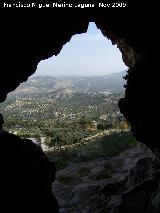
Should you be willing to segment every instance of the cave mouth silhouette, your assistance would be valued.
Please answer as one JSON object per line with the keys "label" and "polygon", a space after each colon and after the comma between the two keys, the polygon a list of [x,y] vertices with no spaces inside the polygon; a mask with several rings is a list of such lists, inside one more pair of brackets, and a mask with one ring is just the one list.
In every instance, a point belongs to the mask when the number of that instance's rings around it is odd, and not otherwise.
{"label": "cave mouth silhouette", "polygon": [[[119,106],[122,113],[131,124],[132,132],[136,138],[148,146],[153,150],[160,147],[158,140],[159,136],[159,131],[155,131],[155,125],[147,125],[154,124],[159,111],[156,103],[149,98],[147,94],[156,94],[158,98],[158,90],[156,90],[156,79],[158,79],[158,72],[150,73],[153,69],[153,65],[158,64],[155,58],[155,53],[157,49],[155,42],[159,38],[155,34],[158,24],[157,12],[150,16],[148,16],[155,5],[139,3],[139,7],[134,3],[126,9],[119,13],[118,10],[110,11],[102,10],[99,14],[96,10],[76,11],[69,11],[67,16],[60,20],[59,13],[48,12],[45,16],[39,11],[35,17],[35,11],[30,11],[30,14],[26,11],[21,12],[17,10],[10,19],[10,11],[5,10],[5,19],[2,13],[2,43],[6,45],[1,45],[3,56],[1,61],[5,68],[0,79],[0,102],[4,101],[8,93],[16,88],[30,76],[35,72],[38,62],[45,59],[58,54],[63,46],[70,40],[73,35],[86,32],[89,21],[94,21],[104,35],[111,39],[112,43],[117,45],[122,53],[123,61],[129,68],[126,78],[127,82],[126,84],[125,97],[119,101]],[[35,152],[35,147],[25,147],[21,150],[19,143],[19,139],[14,137],[14,141],[16,141],[17,146],[11,147],[12,143],[7,143],[6,136],[1,139],[1,163],[2,173],[1,177],[3,185],[2,194],[7,196],[3,196],[1,202],[5,208],[9,208],[5,201],[13,205],[13,211],[20,212],[30,212],[34,211],[53,212],[57,212],[56,207],[52,205],[45,205],[51,202],[50,196],[45,196],[46,188],[49,189],[51,173],[47,173],[45,177],[46,171],[43,155],[39,158]],[[154,178],[149,183],[149,188],[145,186],[147,193],[143,193],[146,199],[142,199],[142,193],[140,193],[143,186],[130,191],[124,195],[126,202],[120,212],[147,212],[151,194],[152,194],[159,188]],[[134,195],[135,201],[134,210],[132,205],[127,205],[130,199],[129,195]],[[15,178],[20,177],[20,172],[23,167],[28,168],[23,170],[24,175],[20,182]],[[138,207],[143,209],[137,211],[136,198],[141,198],[137,200],[144,203]],[[14,195],[9,197],[7,195],[18,190],[19,188],[19,196]],[[39,180],[35,188],[33,181],[33,171],[35,180]],[[34,188],[34,196],[28,197],[25,193],[25,189],[31,196]],[[31,175],[29,179],[25,178],[25,172]],[[38,169],[38,174],[42,174],[43,178],[40,180],[41,175],[35,175]],[[8,151],[7,160],[4,150]],[[21,209],[17,200],[22,202]],[[19,22],[19,17],[21,17],[23,24]],[[48,183],[47,188],[44,184],[44,181]],[[20,162],[19,167],[14,168]],[[43,188],[42,192],[38,186]],[[42,198],[49,198],[47,201]],[[23,152],[28,149],[28,153]],[[49,211],[48,206],[52,207]],[[36,162],[33,156],[36,156]],[[12,182],[9,180],[12,176]],[[13,186],[14,180],[17,180]],[[137,7],[133,10],[134,5]],[[135,196],[134,192],[138,193]]]}
{"label": "cave mouth silhouette", "polygon": [[[58,55],[45,60],[42,62],[46,62],[42,66],[41,70],[39,72],[38,69],[39,65],[42,61],[38,64],[35,74],[31,77],[35,77],[41,74],[48,74],[47,69],[51,69],[49,75],[53,75],[53,77],[58,77],[55,75],[59,73],[54,73],[54,71],[57,72],[58,67],[62,66],[62,69],[65,69],[67,67],[68,70],[64,73],[61,72],[64,70],[60,70],[60,75],[64,76],[77,74],[75,69],[80,67],[82,65],[77,76],[81,77],[85,76],[86,77],[102,76],[106,75],[105,70],[109,70],[109,71],[116,74],[118,70],[119,71],[123,70],[127,68],[122,61],[121,54],[118,48],[112,45],[111,41],[102,35],[101,31],[97,29],[95,23],[89,22],[87,32],[79,35],[72,36],[71,40],[65,45],[63,47],[61,51]],[[20,115],[20,119],[13,111],[11,115],[15,116],[15,119],[25,120],[27,123],[35,119],[30,116],[30,112],[28,109],[28,115],[24,115],[29,118],[27,119]],[[23,93],[23,91],[30,91],[30,86],[29,88],[26,86],[22,87],[21,86],[16,89],[16,91],[20,91],[20,93],[11,93],[10,96],[12,96]],[[29,110],[34,110],[39,112],[39,117],[43,119],[43,113],[38,108]],[[93,73],[89,73],[86,75],[87,70],[93,70],[97,63],[99,65],[98,69],[96,68]],[[73,73],[68,73],[69,71],[68,66],[73,68]],[[74,58],[77,53],[77,57],[75,61],[74,66],[73,65]],[[102,66],[106,69],[101,73]],[[54,65],[58,59],[58,62],[55,67]],[[102,60],[96,61],[98,57]],[[115,70],[110,71],[113,66]],[[33,140],[35,138],[29,137]],[[105,48],[102,47],[106,44]],[[86,64],[87,61],[90,65]],[[21,127],[18,123],[17,126]],[[71,57],[67,57],[68,54]],[[106,54],[106,57],[102,56]],[[58,57],[62,57],[59,60]],[[127,73],[123,73],[124,76]],[[15,133],[16,135],[16,131],[12,131]],[[105,64],[106,60],[108,62]],[[20,105],[23,104],[19,102]],[[94,54],[91,53],[94,51]],[[125,81],[122,82],[125,84]],[[88,66],[87,68],[84,66]],[[85,71],[82,69],[86,69]],[[79,55],[78,51],[80,52]],[[85,57],[84,55],[85,52]],[[110,56],[111,53],[111,58]],[[23,110],[22,113],[23,114]]]}
{"label": "cave mouth silhouette", "polygon": [[[48,172],[50,177],[51,175],[45,167],[44,169],[46,169],[46,171],[43,171],[43,167],[42,169],[40,166],[40,170],[42,170],[41,172],[39,171],[38,169],[38,174],[39,174],[43,175],[41,173],[42,172],[45,172],[46,176],[48,175]],[[40,195],[39,195],[37,199],[41,199],[40,200],[42,203],[42,198],[44,199],[44,197],[46,194],[45,192],[41,192]],[[83,169],[79,171],[83,173],[81,174],[80,172],[80,176],[81,175],[86,172],[86,174],[88,170],[87,169],[83,171]],[[50,171],[51,170],[54,168],[54,165],[51,165],[51,169],[50,166],[48,166]],[[52,201],[56,207],[57,204],[56,203],[56,200],[52,200]],[[26,142],[27,145],[28,141],[25,139],[21,139],[24,141],[22,142]],[[33,152],[32,154],[34,155],[34,153],[37,157],[37,152]],[[55,171],[51,171],[53,176],[55,175],[55,173],[54,175]],[[63,48],[59,54],[59,55],[63,52]],[[54,59],[53,64],[56,60],[56,57],[59,57],[57,56],[56,55],[55,60]],[[39,178],[35,175],[34,173],[34,178]],[[50,181],[55,179],[53,178],[52,176]],[[41,183],[41,177],[39,183],[40,185]],[[52,205],[50,204],[52,203],[48,203],[48,206]],[[47,195],[48,198],[50,194],[47,194]],[[33,158],[34,158],[32,155],[30,156]],[[41,196],[43,197],[39,198],[39,196]],[[42,196],[42,193],[44,193],[43,196]],[[25,145],[24,148],[25,149],[26,149]],[[30,158],[29,156],[28,161]],[[29,185],[28,188],[30,188]],[[54,69],[53,72],[54,74]],[[31,172],[33,173],[32,170]],[[33,185],[32,187],[34,188]],[[43,73],[45,73],[44,71]],[[69,46],[69,43],[68,44]],[[32,140],[33,142],[33,139]],[[35,193],[36,195],[36,192]],[[33,195],[34,197],[34,194]]]}

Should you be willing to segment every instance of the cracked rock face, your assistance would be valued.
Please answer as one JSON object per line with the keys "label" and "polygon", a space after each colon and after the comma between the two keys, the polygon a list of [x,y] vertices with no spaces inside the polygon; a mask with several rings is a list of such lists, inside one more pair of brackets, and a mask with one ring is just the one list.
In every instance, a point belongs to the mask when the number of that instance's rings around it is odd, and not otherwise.
{"label": "cracked rock face", "polygon": [[[110,212],[116,213],[116,211],[120,211],[120,206],[123,205],[123,209],[126,208],[126,204],[133,201],[135,202],[131,196],[133,191],[136,186],[142,184],[146,178],[151,178],[155,170],[154,167],[154,155],[147,147],[142,144],[138,144],[138,145],[127,150],[126,150],[119,155],[111,158],[106,157],[102,157],[98,159],[87,162],[71,163],[64,169],[57,172],[56,176],[56,180],[53,185],[53,190],[56,196],[59,201],[60,209],[59,211],[67,213],[72,212],[76,213],[81,212],[94,212],[98,213],[103,212],[112,213]],[[144,201],[142,198],[142,194],[140,193],[139,197],[142,203]],[[150,194],[146,194],[146,199],[150,200]],[[130,198],[127,202],[126,200],[129,193],[130,193]],[[121,212],[126,212],[130,213],[129,209]],[[134,212],[136,212],[137,206],[135,206]],[[146,206],[146,202],[142,204]],[[122,194],[126,194],[125,196]]]}

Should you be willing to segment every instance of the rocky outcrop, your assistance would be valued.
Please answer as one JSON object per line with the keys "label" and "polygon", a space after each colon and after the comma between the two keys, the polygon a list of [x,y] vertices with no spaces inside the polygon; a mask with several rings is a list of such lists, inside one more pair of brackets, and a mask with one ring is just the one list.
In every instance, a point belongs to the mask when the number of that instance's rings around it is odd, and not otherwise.
{"label": "rocky outcrop", "polygon": [[[72,212],[76,213],[81,212],[85,212],[87,213],[92,212],[101,213],[99,212],[115,213],[120,211],[120,205],[121,207],[121,212],[126,212],[130,213],[129,208],[129,202],[132,203],[133,199],[133,187],[138,188],[137,185],[143,185],[145,179],[151,178],[155,170],[154,165],[155,158],[153,153],[147,148],[144,145],[140,144],[125,151],[118,156],[110,158],[102,158],[94,160],[88,162],[72,163],[64,169],[57,172],[55,184],[54,182],[53,186],[53,190],[55,194],[59,201],[60,207],[60,212]],[[140,199],[142,203],[147,201],[143,198],[143,194],[139,193],[138,201]],[[137,201],[137,209],[135,206],[134,212],[138,213],[139,206]],[[151,198],[151,194],[146,194],[146,200]],[[131,199],[127,200],[129,196],[128,195],[129,192]],[[149,186],[144,189],[149,191]],[[126,202],[128,205],[128,210],[126,207]],[[136,195],[135,198],[135,205],[136,203]],[[153,186],[153,192],[155,189]]]}

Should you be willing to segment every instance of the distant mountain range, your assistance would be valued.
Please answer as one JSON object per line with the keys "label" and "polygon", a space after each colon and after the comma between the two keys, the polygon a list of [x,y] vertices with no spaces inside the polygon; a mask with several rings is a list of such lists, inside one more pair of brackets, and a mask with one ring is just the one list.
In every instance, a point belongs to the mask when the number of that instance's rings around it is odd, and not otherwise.
{"label": "distant mountain range", "polygon": [[56,93],[62,91],[67,94],[71,94],[72,92],[81,93],[95,92],[110,93],[120,92],[124,91],[123,85],[125,84],[125,80],[122,77],[126,75],[126,71],[121,71],[123,72],[115,73],[103,76],[91,76],[87,77],[83,76],[82,77],[76,76],[65,76],[61,77],[43,76],[30,77],[27,82],[21,84],[14,92],[10,93],[10,96],[16,96],[20,97],[27,96],[27,97],[31,95],[34,96],[39,94],[52,93]]}

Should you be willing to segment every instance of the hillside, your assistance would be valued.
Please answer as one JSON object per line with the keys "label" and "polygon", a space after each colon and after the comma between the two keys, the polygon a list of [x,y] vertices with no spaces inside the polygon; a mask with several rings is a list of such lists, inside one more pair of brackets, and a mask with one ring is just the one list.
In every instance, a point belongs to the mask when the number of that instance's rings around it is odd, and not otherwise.
{"label": "hillside", "polygon": [[62,93],[71,94],[74,92],[82,93],[95,92],[104,92],[108,93],[117,92],[121,92],[124,90],[123,86],[125,82],[123,78],[121,78],[125,75],[125,71],[121,72],[103,76],[93,76],[89,77],[69,76],[58,77],[48,76],[40,76],[30,77],[27,82],[21,84],[15,91],[10,93],[9,96],[20,97],[24,97],[35,96],[41,94],[53,92],[58,92],[62,91]]}
{"label": "hillside", "polygon": [[58,135],[58,137],[63,139],[63,144],[66,144],[81,140],[85,137],[92,135],[109,128],[123,128],[125,120],[119,111],[118,104],[118,100],[124,95],[123,86],[123,78],[124,72],[122,72],[104,76],[85,77],[71,76],[58,77],[44,76],[31,77],[27,82],[22,84],[13,92],[9,95],[5,102],[1,104],[0,108],[5,120],[5,127],[7,130],[23,137],[38,138],[42,139],[46,136],[45,141],[51,147],[53,144],[51,140],[52,136]]}

